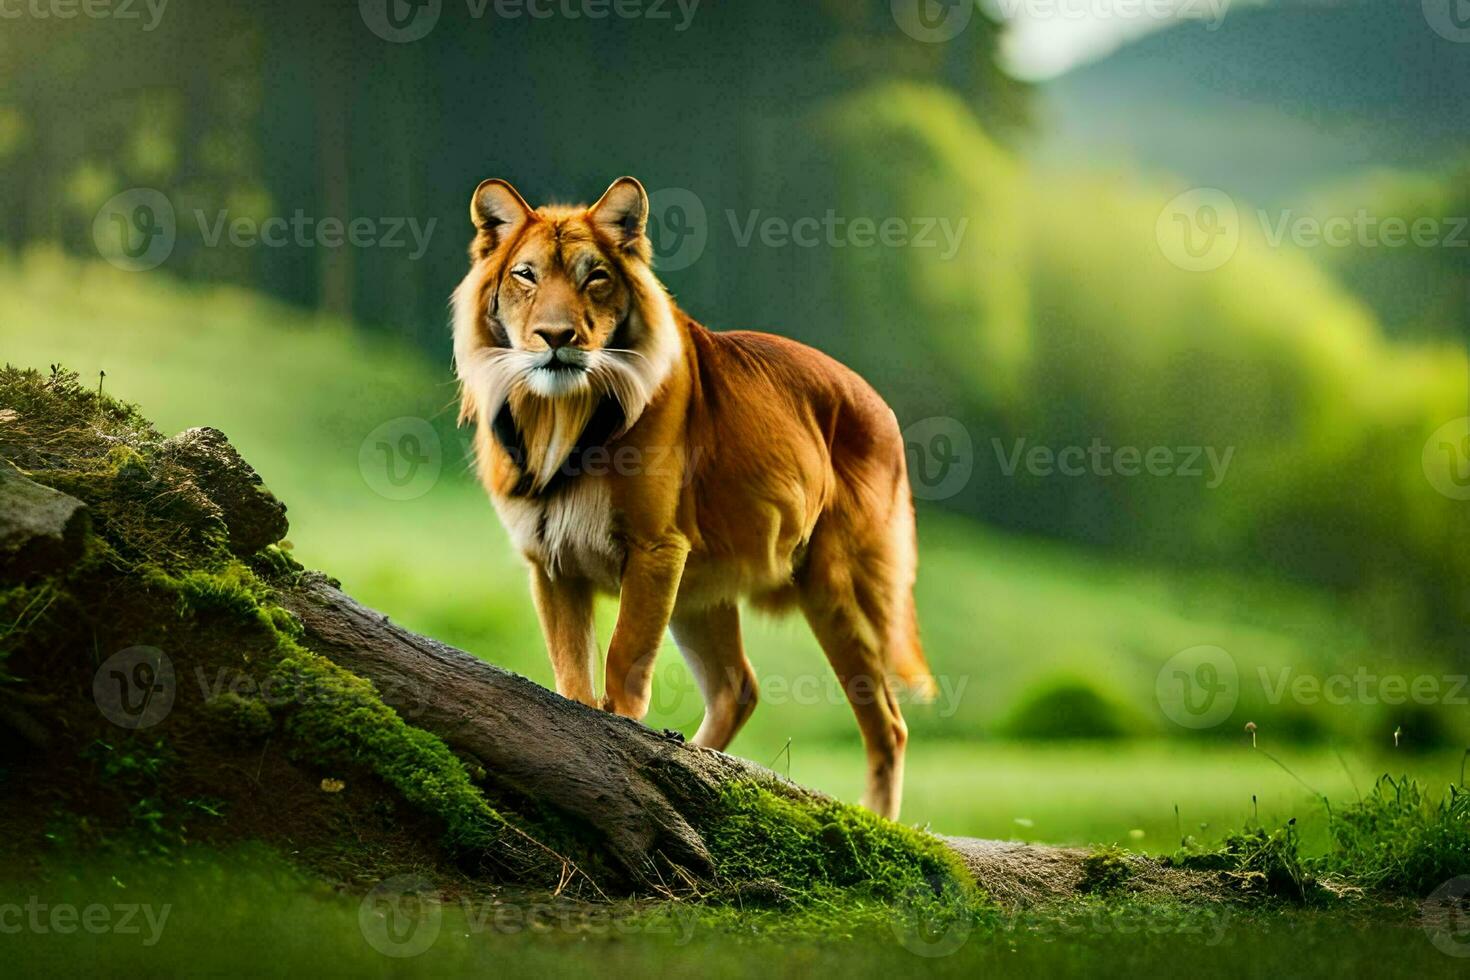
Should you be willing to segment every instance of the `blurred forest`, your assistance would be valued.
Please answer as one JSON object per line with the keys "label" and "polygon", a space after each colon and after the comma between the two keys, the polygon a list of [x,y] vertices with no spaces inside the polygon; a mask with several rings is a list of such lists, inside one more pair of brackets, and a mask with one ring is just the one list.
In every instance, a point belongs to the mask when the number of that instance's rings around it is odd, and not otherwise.
{"label": "blurred forest", "polygon": [[[446,297],[464,270],[467,198],[482,177],[505,176],[532,202],[595,198],[616,175],[634,173],[654,192],[655,243],[680,304],[710,327],[771,329],[821,347],[870,377],[906,424],[952,418],[970,438],[974,474],[962,491],[937,502],[999,525],[1157,562],[1241,569],[1334,588],[1362,603],[1388,631],[1451,633],[1470,615],[1470,530],[1462,502],[1425,481],[1429,434],[1467,413],[1467,253],[1449,248],[1305,249],[1271,242],[1254,216],[1254,198],[1344,214],[1364,206],[1409,220],[1470,214],[1464,127],[1454,125],[1460,91],[1421,109],[1442,108],[1412,160],[1371,149],[1402,143],[1402,122],[1369,96],[1334,102],[1324,73],[1286,102],[1280,92],[1234,88],[1227,72],[1189,76],[1206,92],[1176,97],[1169,111],[1143,98],[1110,107],[1120,124],[1204,117],[1218,138],[1188,143],[1207,159],[1102,160],[1085,138],[1046,142],[1045,126],[1105,111],[1073,77],[1037,90],[996,67],[1000,28],[980,14],[956,40],[928,44],[897,30],[888,0],[700,4],[689,17],[594,20],[474,17],[475,5],[445,2],[428,36],[402,44],[376,37],[356,3],[217,2],[171,5],[152,31],[130,21],[17,20],[0,32],[0,238],[16,251],[46,244],[94,256],[93,217],[114,194],[140,186],[164,192],[178,214],[178,240],[163,269],[184,279],[236,283],[409,340],[447,370]],[[1291,186],[1231,185],[1242,215],[1239,249],[1223,267],[1202,274],[1172,262],[1156,231],[1161,209],[1220,157],[1241,119],[1285,108],[1296,133],[1351,142],[1361,158],[1303,163]],[[1233,12],[1211,42],[1225,52],[1290,23],[1293,57],[1317,67],[1353,57],[1386,6],[1426,37],[1417,61],[1378,59],[1361,88],[1390,94],[1426,72],[1463,80],[1470,48],[1432,37],[1410,0],[1389,3],[1275,4]],[[255,218],[297,214],[436,222],[422,257],[407,248],[223,248],[209,245],[194,214]],[[1232,460],[1220,480],[1007,471],[1006,458],[1023,445],[1206,448]],[[770,247],[742,230],[766,216],[821,218],[830,212],[845,219],[898,217],[964,229],[953,248]],[[1191,24],[1149,38],[1098,67],[1109,89],[1179,94],[1146,68],[1149,45],[1194,43],[1200,32]],[[1446,451],[1451,473],[1470,484],[1470,441]],[[918,442],[910,465],[929,466],[940,445]],[[691,261],[684,235],[702,242]]]}

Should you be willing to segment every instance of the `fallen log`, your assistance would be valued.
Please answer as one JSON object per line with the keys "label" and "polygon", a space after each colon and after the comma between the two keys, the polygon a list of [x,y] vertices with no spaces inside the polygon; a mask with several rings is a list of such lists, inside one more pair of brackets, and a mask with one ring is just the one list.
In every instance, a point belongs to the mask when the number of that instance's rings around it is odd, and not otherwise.
{"label": "fallen log", "polygon": [[[640,724],[563,698],[529,680],[439,642],[407,631],[333,587],[323,576],[313,575],[284,597],[284,604],[302,621],[307,646],[372,682],[407,720],[436,734],[454,749],[480,760],[497,778],[527,797],[543,801],[599,830],[616,860],[635,877],[644,878],[661,865],[681,868],[702,879],[712,872],[711,858],[698,828],[712,819],[720,787],[734,778],[786,783],[776,774],[733,757],[687,744],[677,732],[656,732]],[[806,792],[787,782],[788,791]]]}

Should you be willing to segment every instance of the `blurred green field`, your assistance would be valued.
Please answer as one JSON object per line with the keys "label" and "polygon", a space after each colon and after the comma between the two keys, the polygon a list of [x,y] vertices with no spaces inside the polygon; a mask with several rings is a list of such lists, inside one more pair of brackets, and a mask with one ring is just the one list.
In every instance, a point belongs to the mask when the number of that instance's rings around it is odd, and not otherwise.
{"label": "blurred green field", "polygon": [[[920,618],[941,694],[934,704],[906,707],[913,734],[904,818],[954,833],[1065,843],[1116,842],[1153,850],[1169,849],[1179,830],[1209,839],[1249,818],[1256,794],[1262,819],[1300,815],[1310,830],[1319,807],[1301,784],[1251,748],[1241,726],[1254,720],[1261,741],[1318,790],[1343,799],[1385,770],[1415,772],[1437,786],[1453,776],[1466,734],[1464,710],[1442,705],[1434,712],[1367,702],[1306,704],[1275,692],[1283,676],[1388,675],[1441,678],[1443,655],[1404,635],[1380,636],[1358,619],[1369,612],[1274,580],[1123,564],[1062,545],[1002,535],[960,517],[921,511]],[[223,430],[289,507],[297,558],[340,577],[348,591],[397,620],[549,685],[551,681],[521,568],[482,493],[467,474],[465,434],[455,429],[452,374],[407,347],[229,288],[182,285],[164,275],[135,275],[37,251],[0,266],[0,359],[30,367],[60,363],[88,378],[106,370],[105,389],[137,404],[166,432],[206,423]],[[747,644],[762,684],[763,702],[732,750],[850,800],[858,795],[864,761],[851,715],[804,623],[748,617]],[[1204,644],[1225,649],[1239,670],[1239,704],[1216,725],[1200,732],[1182,728],[1163,714],[1154,689],[1162,665],[1178,652]],[[1006,741],[1019,711],[1065,683],[1086,688],[1118,738],[1090,743]],[[692,731],[701,715],[698,696],[671,643],[660,660],[650,724]],[[397,487],[384,467],[411,472],[393,453],[405,434],[418,438],[419,476]],[[605,603],[604,643],[615,607]],[[1406,747],[1395,756],[1394,728]]]}

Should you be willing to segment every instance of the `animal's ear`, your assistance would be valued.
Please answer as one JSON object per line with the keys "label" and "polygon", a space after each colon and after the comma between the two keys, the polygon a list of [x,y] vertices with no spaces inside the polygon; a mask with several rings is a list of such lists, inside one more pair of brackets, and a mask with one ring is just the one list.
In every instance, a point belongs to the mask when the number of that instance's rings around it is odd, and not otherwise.
{"label": "animal's ear", "polygon": [[619,247],[641,251],[649,209],[648,197],[641,183],[631,176],[624,176],[612,184],[588,213],[594,225],[615,242]]}
{"label": "animal's ear", "polygon": [[531,208],[508,182],[500,179],[487,179],[480,183],[472,198],[470,212],[472,220],[484,239],[485,251],[492,249],[506,238],[514,234],[533,213]]}

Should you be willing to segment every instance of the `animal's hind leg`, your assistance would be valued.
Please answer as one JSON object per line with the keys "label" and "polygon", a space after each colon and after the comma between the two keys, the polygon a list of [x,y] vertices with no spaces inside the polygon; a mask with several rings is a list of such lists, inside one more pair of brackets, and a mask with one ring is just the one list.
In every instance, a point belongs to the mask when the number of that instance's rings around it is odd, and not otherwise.
{"label": "animal's hind leg", "polygon": [[670,621],[671,632],[699,686],[705,702],[705,714],[693,741],[697,745],[724,750],[748,718],[756,705],[757,687],[755,674],[744,653],[740,633],[738,609],[732,604],[719,604],[709,608],[681,613],[677,611]]}
{"label": "animal's hind leg", "polygon": [[863,805],[886,818],[897,819],[900,810],[907,729],[886,675],[884,643],[889,643],[890,591],[880,577],[883,563],[857,561],[836,547],[832,531],[815,537],[800,581],[801,607],[847,695],[865,743],[868,769]]}

